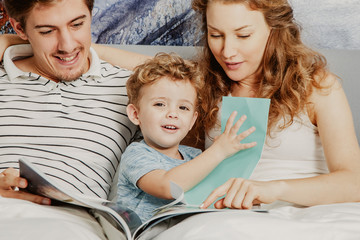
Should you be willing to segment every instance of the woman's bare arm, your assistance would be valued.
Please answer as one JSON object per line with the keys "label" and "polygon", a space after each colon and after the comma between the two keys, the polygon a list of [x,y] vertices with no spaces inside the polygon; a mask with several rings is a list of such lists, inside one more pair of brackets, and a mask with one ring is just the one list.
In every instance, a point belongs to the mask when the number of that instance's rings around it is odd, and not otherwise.
{"label": "woman's bare arm", "polygon": [[9,46],[14,45],[28,43],[27,41],[23,40],[18,36],[15,34],[0,34],[0,62],[3,58],[3,55],[5,51]]}
{"label": "woman's bare arm", "polygon": [[[120,67],[132,70],[138,65],[142,63],[151,58],[151,56],[149,56],[133,52],[128,51],[113,47],[100,44],[94,44],[93,42],[92,46],[95,50],[101,59],[103,59],[114,65],[120,66]],[[23,40],[15,34],[2,34],[0,37],[0,61],[2,60],[5,50],[10,46],[20,44],[25,44],[29,42]]]}
{"label": "woman's bare arm", "polygon": [[314,110],[315,122],[318,128],[328,167],[330,173],[307,178],[271,181],[256,181],[237,178],[233,178],[213,191],[205,201],[203,207],[206,208],[218,198],[226,194],[226,197],[216,202],[215,206],[219,208],[229,207],[234,208],[251,208],[254,203],[271,203],[277,200],[285,201],[302,205],[309,206],[325,204],[348,202],[360,202],[360,150],[354,128],[351,111],[344,92],[340,84],[330,73],[326,80],[327,83],[331,84],[328,94],[320,92],[322,90],[315,90],[312,95],[310,100],[314,105]]}
{"label": "woman's bare arm", "polygon": [[101,59],[102,59],[114,65],[116,65],[126,69],[133,70],[137,65],[141,64],[146,61],[146,60],[151,58],[151,56],[144,55],[137,53],[128,51],[113,47],[104,45],[102,44],[94,44],[93,42],[92,46],[95,50]]}

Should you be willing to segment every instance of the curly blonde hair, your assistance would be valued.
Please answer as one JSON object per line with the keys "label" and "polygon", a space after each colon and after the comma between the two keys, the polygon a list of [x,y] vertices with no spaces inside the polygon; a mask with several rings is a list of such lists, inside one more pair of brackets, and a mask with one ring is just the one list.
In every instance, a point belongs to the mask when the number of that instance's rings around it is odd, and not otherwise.
{"label": "curly blonde hair", "polygon": [[293,17],[293,11],[287,0],[192,0],[192,8],[202,16],[202,25],[204,50],[201,59],[202,67],[205,77],[206,84],[204,88],[206,99],[203,101],[207,103],[204,107],[204,124],[206,132],[214,126],[217,122],[218,104],[221,100],[221,96],[226,96],[230,93],[232,81],[227,76],[211,52],[207,42],[207,24],[206,13],[207,5],[211,2],[220,2],[226,4],[245,4],[254,10],[262,12],[266,22],[271,30],[261,63],[256,73],[260,83],[255,96],[262,98],[269,98],[271,101],[268,124],[269,134],[271,130],[281,118],[285,120],[282,129],[291,125],[295,117],[307,107],[309,98],[314,88],[322,89],[321,80],[325,79],[327,72],[327,63],[325,58],[319,53],[305,46],[301,40],[300,33],[300,27],[295,21]]}
{"label": "curly blonde hair", "polygon": [[[128,98],[129,98],[129,104],[133,104],[137,107],[139,107],[139,102],[141,98],[141,90],[144,86],[155,83],[159,79],[163,77],[168,77],[175,81],[189,81],[195,89],[197,96],[195,106],[196,111],[201,112],[200,107],[203,101],[203,97],[201,93],[204,86],[204,80],[203,75],[199,68],[199,66],[196,62],[185,60],[178,55],[174,53],[169,54],[165,53],[157,53],[155,57],[136,67],[133,73],[128,80],[126,85]],[[202,120],[202,116],[199,116],[194,126],[194,131],[197,133],[200,127],[199,124]],[[200,135],[195,135],[198,140]]]}

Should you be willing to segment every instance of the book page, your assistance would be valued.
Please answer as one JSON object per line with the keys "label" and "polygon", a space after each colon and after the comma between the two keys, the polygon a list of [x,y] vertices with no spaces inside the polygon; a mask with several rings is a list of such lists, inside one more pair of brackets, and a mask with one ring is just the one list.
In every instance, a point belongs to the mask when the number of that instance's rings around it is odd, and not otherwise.
{"label": "book page", "polygon": [[68,191],[63,189],[42,172],[36,168],[36,166],[24,158],[19,159],[20,176],[27,179],[28,183],[28,187],[24,190],[34,194],[44,196],[56,201],[79,206],[87,208],[91,211],[99,214],[117,229],[119,230],[119,237],[123,232],[129,240],[132,235],[135,229],[141,225],[141,220],[134,212],[127,208],[118,205],[104,199],[88,196],[81,194]]}

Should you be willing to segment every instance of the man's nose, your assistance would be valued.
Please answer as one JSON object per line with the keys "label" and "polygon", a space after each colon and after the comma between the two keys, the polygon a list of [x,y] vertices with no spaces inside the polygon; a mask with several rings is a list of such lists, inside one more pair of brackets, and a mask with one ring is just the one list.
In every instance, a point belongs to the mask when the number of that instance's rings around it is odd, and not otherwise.
{"label": "man's nose", "polygon": [[59,52],[67,53],[71,53],[76,47],[76,42],[75,42],[73,34],[67,29],[66,30],[62,30],[59,34],[58,44],[58,48]]}

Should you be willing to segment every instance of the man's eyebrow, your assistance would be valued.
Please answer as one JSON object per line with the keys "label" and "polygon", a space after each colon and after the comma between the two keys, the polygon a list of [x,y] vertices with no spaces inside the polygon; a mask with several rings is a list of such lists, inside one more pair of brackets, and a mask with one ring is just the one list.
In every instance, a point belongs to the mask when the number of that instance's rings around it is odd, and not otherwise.
{"label": "man's eyebrow", "polygon": [[[52,28],[57,26],[51,25],[37,25],[33,28],[37,29],[44,28]],[[78,20],[86,18],[87,17],[84,13],[84,15],[82,15],[78,17],[77,17],[69,22],[70,23],[72,23]]]}

